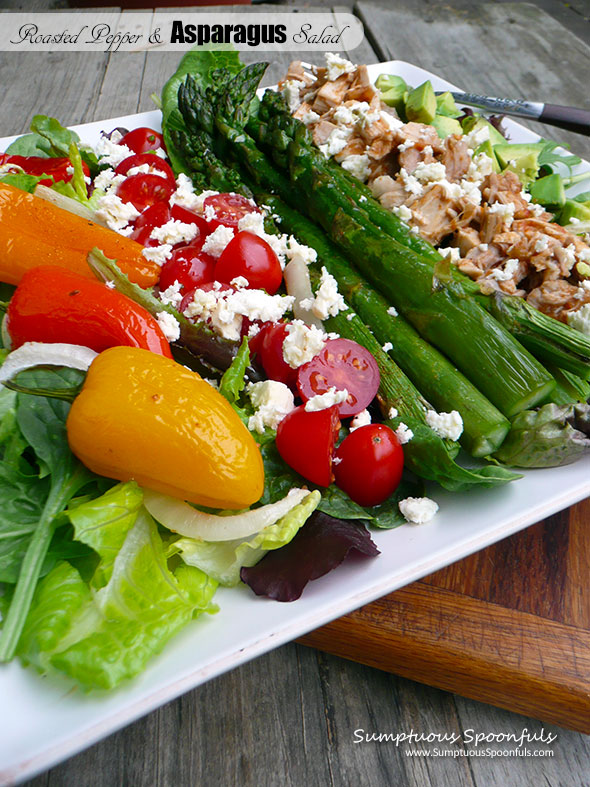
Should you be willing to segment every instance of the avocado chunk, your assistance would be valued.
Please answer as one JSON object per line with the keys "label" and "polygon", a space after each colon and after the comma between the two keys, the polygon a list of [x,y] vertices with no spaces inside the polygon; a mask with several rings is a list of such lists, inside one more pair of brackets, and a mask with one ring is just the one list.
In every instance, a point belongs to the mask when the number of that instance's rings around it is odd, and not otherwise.
{"label": "avocado chunk", "polygon": [[431,124],[436,130],[439,136],[444,139],[446,137],[455,134],[462,135],[462,129],[460,123],[455,118],[440,114],[436,114]]}
{"label": "avocado chunk", "polygon": [[500,167],[498,161],[494,152],[492,144],[490,140],[488,139],[476,148],[473,155],[484,153],[492,160],[492,166],[493,172],[498,173],[500,172]]}
{"label": "avocado chunk", "polygon": [[408,120],[428,124],[432,123],[435,116],[437,107],[435,94],[432,85],[430,81],[426,81],[421,85],[410,92],[405,103],[405,109]]}
{"label": "avocado chunk", "polygon": [[468,116],[461,121],[463,130],[465,134],[485,128],[487,128],[489,136],[489,139],[492,145],[506,143],[506,139],[502,135],[494,126],[482,117],[477,115],[472,116]]}
{"label": "avocado chunk", "polygon": [[542,147],[539,143],[520,143],[512,144],[504,142],[500,144],[494,144],[493,148],[499,163],[503,171],[513,171],[519,178],[523,186],[529,185],[537,176],[539,169],[538,160]]}
{"label": "avocado chunk", "polygon": [[562,209],[559,214],[558,220],[561,225],[566,225],[571,223],[572,218],[576,219],[581,222],[586,222],[590,221],[590,205],[586,205],[583,203],[570,199],[566,199]]}
{"label": "avocado chunk", "polygon": [[436,96],[437,110],[437,115],[441,115],[453,118],[459,118],[462,114],[457,107],[453,96],[448,90]]}
{"label": "avocado chunk", "polygon": [[547,207],[555,208],[560,208],[564,206],[566,202],[565,192],[561,175],[554,173],[537,180],[530,185],[529,192],[533,201]]}
{"label": "avocado chunk", "polygon": [[397,113],[404,112],[405,100],[409,91],[407,84],[403,78],[398,76],[386,74],[380,74],[375,83],[376,88],[380,91],[380,96],[384,103],[396,109]]}

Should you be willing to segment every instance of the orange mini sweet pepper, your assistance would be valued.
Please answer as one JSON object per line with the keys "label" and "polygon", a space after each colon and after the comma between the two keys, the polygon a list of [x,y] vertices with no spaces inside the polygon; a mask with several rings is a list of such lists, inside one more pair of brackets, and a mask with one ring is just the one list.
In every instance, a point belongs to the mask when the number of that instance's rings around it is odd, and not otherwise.
{"label": "orange mini sweet pepper", "polygon": [[38,265],[51,264],[67,268],[92,279],[96,278],[87,263],[87,255],[94,247],[98,247],[110,258],[115,258],[119,267],[133,283],[146,287],[156,284],[159,278],[159,267],[142,256],[143,247],[135,241],[81,217],[68,212],[43,199],[7,184],[0,183],[0,281],[17,285],[25,271]]}
{"label": "orange mini sweet pepper", "polygon": [[72,403],[67,422],[68,439],[72,451],[87,467],[98,474],[124,481],[135,480],[141,485],[172,496],[208,507],[227,509],[246,509],[261,497],[264,485],[264,473],[261,455],[254,439],[226,399],[200,376],[172,360],[143,349],[121,346],[107,349],[95,358],[90,367],[81,391]]}

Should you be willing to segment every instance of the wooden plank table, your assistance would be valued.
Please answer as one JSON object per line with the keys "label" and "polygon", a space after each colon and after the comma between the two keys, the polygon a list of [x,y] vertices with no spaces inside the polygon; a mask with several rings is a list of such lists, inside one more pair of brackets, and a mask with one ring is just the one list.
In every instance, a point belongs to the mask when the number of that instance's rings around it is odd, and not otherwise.
{"label": "wooden plank table", "polygon": [[[30,785],[235,785],[451,785],[586,785],[590,768],[590,740],[585,736],[292,643],[194,690],[34,780]],[[465,695],[474,696],[575,727],[587,709],[584,683],[587,667],[588,595],[582,585],[588,560],[584,524],[590,511],[585,503],[370,606],[312,635],[319,646]],[[395,9],[360,4],[357,10],[366,24],[368,41],[349,57],[358,61],[398,58],[419,64],[460,84],[468,78],[471,89],[518,96],[538,90],[544,100],[587,104],[588,50],[580,39],[538,8],[523,4],[487,4],[458,0],[440,5],[424,0],[396,0]],[[158,91],[179,57],[173,53],[126,55],[28,53],[0,57],[4,113],[0,118],[0,135],[24,131],[34,112],[48,108],[67,124],[151,109],[150,93]],[[520,734],[525,727],[537,733],[543,728],[558,736],[551,759],[408,758],[404,747],[388,743],[355,743],[354,731],[465,733],[468,729]],[[562,701],[563,717],[549,716],[538,687],[547,685],[547,667],[559,676],[569,669],[571,696]],[[283,52],[268,77],[273,82],[291,56]],[[583,15],[574,16],[555,0],[556,16],[579,20],[582,34]],[[572,137],[576,151],[590,157],[587,139]],[[556,643],[547,648],[547,630],[559,631]],[[47,0],[36,0],[27,7],[47,9]],[[4,0],[2,8],[21,6],[21,0]],[[565,632],[573,645],[569,652],[562,645]],[[537,705],[526,704],[535,695]]]}

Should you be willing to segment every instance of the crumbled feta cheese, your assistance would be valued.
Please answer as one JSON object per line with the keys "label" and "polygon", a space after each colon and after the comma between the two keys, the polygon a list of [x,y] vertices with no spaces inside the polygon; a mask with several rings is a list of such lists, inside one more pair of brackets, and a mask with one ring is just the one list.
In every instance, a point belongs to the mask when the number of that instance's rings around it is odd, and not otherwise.
{"label": "crumbled feta cheese", "polygon": [[250,431],[255,431],[262,434],[266,427],[276,429],[285,416],[295,408],[293,392],[284,384],[273,380],[266,380],[255,383],[250,383],[246,388],[256,412],[249,418],[248,427]]}
{"label": "crumbled feta cheese", "polygon": [[323,410],[346,401],[349,395],[347,389],[338,390],[333,385],[325,393],[316,395],[308,399],[305,404],[305,412],[315,412]]}
{"label": "crumbled feta cheese", "polygon": [[419,182],[424,184],[439,181],[446,179],[446,170],[445,165],[441,162],[433,162],[428,164],[421,161],[413,171],[412,174]]}
{"label": "crumbled feta cheese", "polygon": [[177,319],[171,314],[165,311],[161,311],[156,314],[157,321],[166,339],[170,342],[177,341],[180,337],[180,325]]}
{"label": "crumbled feta cheese", "polygon": [[112,188],[115,188],[126,179],[126,175],[117,175],[112,168],[107,168],[99,173],[94,180],[94,188],[101,191],[107,191]]}
{"label": "crumbled feta cheese", "polygon": [[575,311],[570,311],[567,315],[567,323],[573,328],[589,336],[590,336],[590,304],[586,303],[577,310]]}
{"label": "crumbled feta cheese", "polygon": [[99,198],[96,211],[95,211],[97,218],[104,220],[109,228],[116,231],[125,228],[129,222],[135,220],[141,213],[129,202],[123,202],[118,195],[111,190],[103,196]]}
{"label": "crumbled feta cheese", "polygon": [[395,432],[397,438],[401,445],[403,445],[410,442],[414,435],[413,431],[404,423],[401,421]]}
{"label": "crumbled feta cheese", "polygon": [[369,158],[367,153],[358,155],[353,153],[341,162],[341,166],[355,177],[365,183],[370,174]]}
{"label": "crumbled feta cheese", "polygon": [[[193,184],[190,178],[181,172],[176,179],[176,189],[171,196],[169,202],[171,208],[176,204],[189,210],[196,211],[202,213],[203,202],[204,196],[195,194]],[[218,193],[211,191],[206,193],[206,196]]]}
{"label": "crumbled feta cheese", "polygon": [[173,219],[160,226],[153,229],[151,233],[150,238],[166,244],[175,245],[181,243],[190,243],[198,234],[198,229],[196,223],[184,223],[178,220]]}
{"label": "crumbled feta cheese", "polygon": [[425,417],[427,423],[438,436],[455,441],[459,439],[463,431],[463,421],[459,412],[455,410],[439,413],[433,410],[428,410]]}
{"label": "crumbled feta cheese", "polygon": [[357,119],[350,106],[348,106],[341,104],[333,111],[333,120],[336,125],[351,125],[355,123]]}
{"label": "crumbled feta cheese", "polygon": [[484,152],[478,154],[473,156],[467,172],[467,179],[471,181],[482,181],[494,171],[494,163],[492,158]]}
{"label": "crumbled feta cheese", "polygon": [[534,251],[537,253],[544,251],[548,248],[549,244],[549,238],[545,235],[541,235],[536,241],[534,247]]}
{"label": "crumbled feta cheese", "polygon": [[328,337],[323,331],[314,326],[308,326],[300,320],[295,320],[286,326],[287,335],[283,343],[283,358],[288,365],[292,368],[296,368],[309,361],[323,349]]}
{"label": "crumbled feta cheese", "polygon": [[564,248],[564,262],[570,271],[572,267],[576,260],[576,245],[572,243]]}
{"label": "crumbled feta cheese", "polygon": [[327,72],[327,77],[329,81],[334,81],[343,74],[348,73],[354,73],[356,66],[351,62],[343,58],[336,54],[327,52],[325,56]]}
{"label": "crumbled feta cheese", "polygon": [[310,125],[316,123],[320,120],[320,115],[312,110],[309,110],[303,114],[300,118],[301,122],[306,125]]}
{"label": "crumbled feta cheese", "polygon": [[172,255],[172,246],[169,244],[164,244],[154,247],[146,247],[142,250],[142,254],[147,260],[155,263],[161,267]]}
{"label": "crumbled feta cheese", "polygon": [[227,246],[234,236],[234,229],[220,224],[212,233],[207,236],[203,245],[202,250],[203,252],[208,254],[215,258],[219,258]]}
{"label": "crumbled feta cheese", "polygon": [[321,320],[325,320],[330,316],[335,316],[340,312],[348,309],[343,297],[338,291],[338,286],[334,277],[327,271],[325,267],[322,267],[320,285],[317,290],[311,306],[312,313]]}
{"label": "crumbled feta cheese", "polygon": [[216,210],[212,205],[208,204],[203,206],[204,208],[204,212],[203,214],[206,221],[210,222],[214,221],[217,217]]}
{"label": "crumbled feta cheese", "polygon": [[288,246],[286,250],[286,255],[289,260],[291,260],[297,257],[302,260],[307,265],[314,263],[317,259],[317,251],[310,247],[299,243],[294,236],[290,236],[288,240]]}
{"label": "crumbled feta cheese", "polygon": [[398,152],[404,152],[414,147],[415,145],[415,140],[411,139],[406,139],[405,141],[398,145]]}
{"label": "crumbled feta cheese", "polygon": [[456,264],[460,258],[460,250],[456,247],[452,247],[451,246],[438,249],[439,254],[443,257],[448,257],[452,264]]}
{"label": "crumbled feta cheese", "polygon": [[230,281],[230,284],[237,289],[241,289],[249,287],[249,282],[247,278],[243,276],[237,276]]}
{"label": "crumbled feta cheese", "polygon": [[396,308],[394,306],[390,306],[387,310],[387,314],[394,317],[397,317],[399,313],[398,312]]}
{"label": "crumbled feta cheese", "polygon": [[305,87],[305,82],[297,80],[286,80],[281,87],[281,91],[288,105],[289,111],[293,113],[298,109],[301,104],[300,94],[300,90]]}
{"label": "crumbled feta cheese", "polygon": [[514,218],[515,208],[514,203],[505,203],[496,202],[488,206],[488,213],[497,214],[500,216],[507,227],[511,226]]}
{"label": "crumbled feta cheese", "polygon": [[159,298],[162,303],[166,305],[170,305],[177,309],[182,301],[183,295],[182,290],[183,286],[177,279],[174,283],[164,290],[159,292]]}
{"label": "crumbled feta cheese", "polygon": [[394,206],[391,210],[403,221],[408,222],[412,220],[413,216],[413,212],[408,206],[404,205]]}
{"label": "crumbled feta cheese", "polygon": [[574,216],[571,216],[569,222],[570,224],[575,225],[580,223],[580,219]]}
{"label": "crumbled feta cheese", "polygon": [[402,121],[392,115],[391,113],[384,110],[381,110],[379,114],[380,118],[383,120],[390,130],[395,131],[399,129],[403,125]]}
{"label": "crumbled feta cheese", "polygon": [[398,410],[394,407],[390,407],[388,413],[388,419],[393,419],[397,418],[398,414]]}
{"label": "crumbled feta cheese", "polygon": [[501,282],[511,280],[517,272],[519,267],[519,261],[516,259],[509,259],[502,268],[495,268],[489,271],[488,276],[489,277]]}
{"label": "crumbled feta cheese", "polygon": [[542,216],[545,212],[545,209],[541,204],[533,203],[529,205],[529,209],[533,214],[534,216],[538,218]]}
{"label": "crumbled feta cheese", "polygon": [[393,349],[393,345],[391,342],[387,342],[382,346],[382,350],[386,353]]}
{"label": "crumbled feta cheese", "polygon": [[416,177],[412,174],[408,173],[406,169],[402,167],[399,173],[401,179],[405,190],[411,194],[418,197],[422,195],[424,191],[424,187]]}
{"label": "crumbled feta cheese", "polygon": [[400,501],[398,505],[400,511],[404,517],[409,523],[418,524],[425,524],[431,521],[437,512],[439,508],[438,504],[434,501],[426,497],[420,498],[409,497]]}
{"label": "crumbled feta cheese", "polygon": [[134,154],[126,145],[121,145],[114,141],[115,135],[110,139],[103,135],[95,147],[95,153],[100,159],[101,164],[105,163],[115,167],[125,159]]}
{"label": "crumbled feta cheese", "polygon": [[372,421],[370,412],[366,409],[355,415],[351,422],[350,427],[350,432],[354,431],[359,428],[363,426],[369,425]]}
{"label": "crumbled feta cheese", "polygon": [[472,182],[463,178],[459,184],[461,192],[459,196],[465,198],[472,203],[477,205],[481,204],[482,199],[482,195],[478,182]]}
{"label": "crumbled feta cheese", "polygon": [[277,256],[282,268],[284,268],[286,260],[286,256],[288,251],[288,237],[286,234],[278,235],[264,234],[264,239],[271,247]]}
{"label": "crumbled feta cheese", "polygon": [[260,237],[264,237],[266,234],[264,228],[264,216],[262,213],[253,211],[253,212],[248,213],[241,217],[238,222],[238,231],[248,231]]}
{"label": "crumbled feta cheese", "polygon": [[319,145],[320,150],[327,159],[338,154],[345,148],[352,133],[352,129],[345,126],[337,126],[329,135],[325,143]]}
{"label": "crumbled feta cheese", "polygon": [[359,198],[359,203],[362,203],[367,202],[367,198],[363,193]]}
{"label": "crumbled feta cheese", "polygon": [[463,136],[463,139],[470,149],[475,149],[490,139],[490,131],[488,126],[482,126],[484,127],[474,129],[468,134]]}
{"label": "crumbled feta cheese", "polygon": [[159,169],[151,166],[147,163],[130,168],[125,174],[128,177],[139,174],[153,174],[165,178],[167,177],[166,173]]}
{"label": "crumbled feta cheese", "polygon": [[116,287],[115,282],[111,280],[107,280],[106,282],[105,280],[105,286],[109,289],[113,290],[117,288]]}
{"label": "crumbled feta cheese", "polygon": [[355,316],[355,313],[352,312],[347,315],[346,316],[347,321],[349,321],[349,322],[353,320]]}

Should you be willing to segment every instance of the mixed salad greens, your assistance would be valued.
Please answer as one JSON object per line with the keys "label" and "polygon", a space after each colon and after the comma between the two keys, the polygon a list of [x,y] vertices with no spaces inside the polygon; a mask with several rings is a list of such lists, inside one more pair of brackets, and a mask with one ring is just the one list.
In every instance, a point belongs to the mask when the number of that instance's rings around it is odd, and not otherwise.
{"label": "mixed salad greens", "polygon": [[[67,212],[65,222],[92,221],[116,230],[122,251],[112,260],[99,240],[82,254],[85,276],[37,267],[16,276],[7,253],[0,264],[0,278],[19,287],[5,287],[0,402],[0,563],[1,603],[0,662],[16,656],[42,673],[62,672],[84,689],[110,689],[139,673],[170,638],[197,616],[216,613],[215,588],[246,583],[255,593],[283,601],[298,599],[307,582],[337,567],[349,554],[378,555],[366,526],[385,528],[430,520],[438,506],[424,495],[424,480],[454,491],[503,485],[521,477],[509,467],[548,466],[573,461],[588,449],[587,381],[590,376],[590,340],[516,298],[486,295],[454,271],[431,245],[380,204],[360,181],[322,154],[279,92],[255,98],[265,64],[244,67],[234,52],[190,52],[162,92],[162,133],[152,129],[108,130],[94,150],[52,118],[35,116],[29,134],[13,142],[0,161],[0,206],[43,201],[45,211]],[[402,115],[421,110],[419,99],[405,88],[396,106]],[[158,413],[158,431],[143,421],[129,432],[137,410]],[[92,427],[85,429],[75,415],[92,395]],[[447,101],[435,99],[434,117],[455,119]],[[456,461],[460,445],[480,461],[468,468]],[[547,167],[554,159],[552,146],[538,149],[536,163]],[[145,268],[137,280],[132,264],[135,245]],[[129,391],[130,410],[118,405],[118,390]],[[183,385],[196,392],[197,403],[187,407]],[[213,493],[223,468],[225,493]],[[92,348],[82,362],[77,344]],[[143,435],[140,450],[128,435]],[[382,100],[393,100],[389,81]],[[198,444],[193,432],[209,436]]]}

